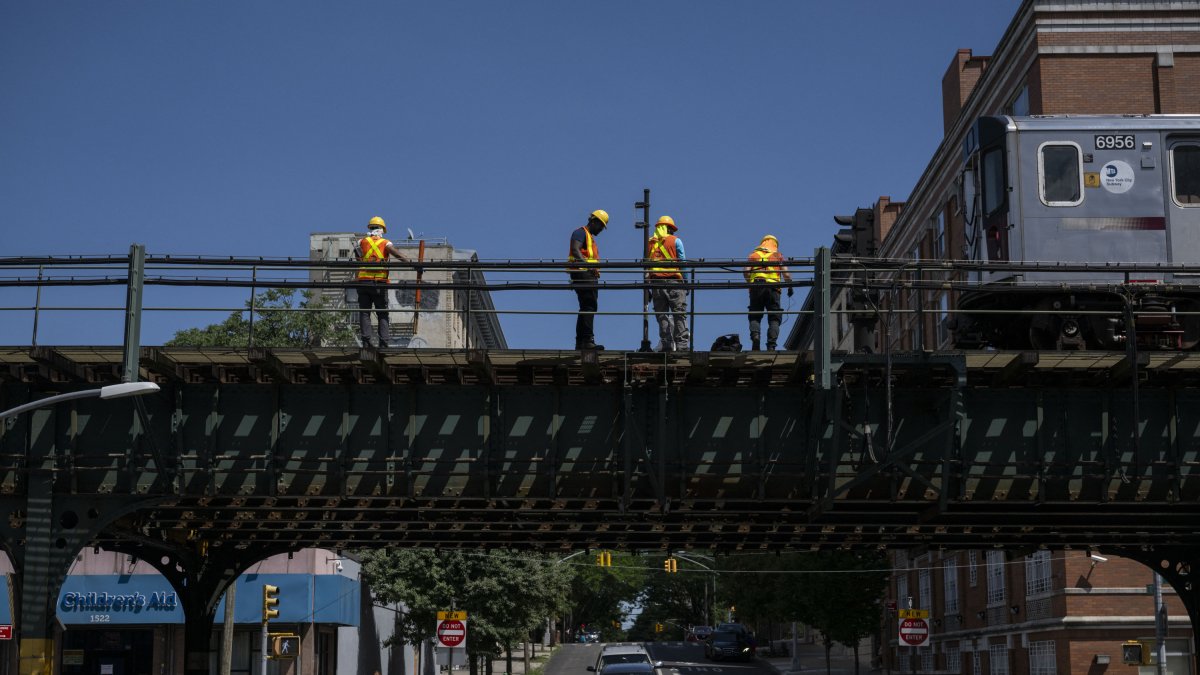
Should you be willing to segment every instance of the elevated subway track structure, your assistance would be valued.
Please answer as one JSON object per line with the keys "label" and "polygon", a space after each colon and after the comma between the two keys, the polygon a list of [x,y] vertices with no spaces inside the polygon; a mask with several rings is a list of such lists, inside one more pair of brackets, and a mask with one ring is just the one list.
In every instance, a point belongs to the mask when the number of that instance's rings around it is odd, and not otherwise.
{"label": "elevated subway track structure", "polygon": [[[113,264],[128,266],[125,345],[0,347],[0,411],[52,394],[130,379],[155,380],[160,393],[124,401],[76,400],[7,420],[0,427],[0,542],[18,567],[22,641],[52,636],[54,599],[74,553],[90,544],[130,553],[156,566],[177,587],[187,615],[187,651],[205,656],[216,602],[239,573],[267,555],[314,546],[339,549],[388,546],[493,547],[562,551],[592,547],[653,551],[675,548],[770,551],[841,547],[1002,547],[1019,554],[1041,547],[1093,547],[1137,558],[1159,570],[1177,589],[1194,619],[1200,606],[1190,570],[1199,556],[1200,491],[1200,353],[1158,351],[1092,352],[909,351],[874,354],[841,354],[828,347],[837,315],[828,300],[841,284],[864,288],[967,283],[886,276],[914,262],[874,261],[871,276],[850,275],[823,251],[810,261],[791,261],[808,275],[795,285],[812,286],[819,348],[795,353],[657,353],[544,350],[142,347],[138,330],[142,284],[173,263],[135,254]],[[697,290],[745,286],[736,279],[696,282]],[[637,276],[642,263],[598,263]],[[562,262],[529,268],[562,274]],[[741,261],[717,261],[712,269],[736,267]]]}

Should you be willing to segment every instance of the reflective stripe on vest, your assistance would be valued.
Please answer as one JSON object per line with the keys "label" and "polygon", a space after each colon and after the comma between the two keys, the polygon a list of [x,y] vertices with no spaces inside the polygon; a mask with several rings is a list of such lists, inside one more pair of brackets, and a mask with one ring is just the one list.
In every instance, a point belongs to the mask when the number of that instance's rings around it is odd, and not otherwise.
{"label": "reflective stripe on vest", "polygon": [[[664,260],[677,260],[678,256],[674,241],[675,237],[669,234],[666,239],[652,238],[650,242],[649,260],[653,261]],[[682,279],[683,276],[676,266],[669,267],[651,267],[648,275],[653,278],[667,278]]]}
{"label": "reflective stripe on vest", "polygon": [[[368,236],[360,240],[359,244],[361,254],[360,258],[365,263],[376,263],[386,261],[387,247],[391,245],[389,240],[379,237]],[[388,277],[387,267],[371,266],[364,266],[359,269],[357,276],[358,280],[371,281],[387,281]]]}
{"label": "reflective stripe on vest", "polygon": [[[751,282],[763,280],[769,283],[779,283],[781,279],[780,267],[777,265],[766,265],[768,266],[753,267],[749,277]],[[751,261],[757,259],[758,262],[769,262],[771,258],[774,254],[763,249],[755,249],[750,256]]]}
{"label": "reflective stripe on vest", "polygon": [[[585,236],[585,242],[580,251],[583,256],[582,260],[574,255],[573,246],[569,245],[569,249],[568,261],[591,262],[598,262],[598,248],[592,235],[586,227],[581,227]],[[572,271],[590,271],[586,268],[568,268]],[[593,270],[598,275],[598,270]]]}

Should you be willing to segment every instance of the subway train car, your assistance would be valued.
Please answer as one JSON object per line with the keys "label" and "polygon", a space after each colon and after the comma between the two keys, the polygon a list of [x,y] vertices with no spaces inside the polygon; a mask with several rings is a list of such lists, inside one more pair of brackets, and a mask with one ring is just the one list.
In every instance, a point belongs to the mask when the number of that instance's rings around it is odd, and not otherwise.
{"label": "subway train car", "polygon": [[[1072,116],[988,117],[979,119],[964,143],[961,202],[964,206],[967,258],[998,263],[972,274],[973,287],[960,295],[957,314],[948,322],[958,346],[1009,349],[1124,349],[1132,339],[1139,348],[1189,350],[1200,344],[1200,115],[1146,115],[1142,116]],[[1114,263],[1137,263],[1148,268],[1134,272],[1103,269]],[[1003,270],[1003,263],[1038,262],[1037,269]],[[1189,271],[1157,270],[1155,266],[1193,266]]]}

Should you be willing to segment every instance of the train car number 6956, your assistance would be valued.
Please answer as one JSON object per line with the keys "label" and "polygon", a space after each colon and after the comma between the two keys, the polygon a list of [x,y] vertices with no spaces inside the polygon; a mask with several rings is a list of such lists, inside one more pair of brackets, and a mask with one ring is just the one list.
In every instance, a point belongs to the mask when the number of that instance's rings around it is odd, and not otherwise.
{"label": "train car number 6956", "polygon": [[1108,135],[1094,135],[1095,149],[1099,150],[1112,149],[1135,149],[1135,135],[1124,135],[1110,134]]}

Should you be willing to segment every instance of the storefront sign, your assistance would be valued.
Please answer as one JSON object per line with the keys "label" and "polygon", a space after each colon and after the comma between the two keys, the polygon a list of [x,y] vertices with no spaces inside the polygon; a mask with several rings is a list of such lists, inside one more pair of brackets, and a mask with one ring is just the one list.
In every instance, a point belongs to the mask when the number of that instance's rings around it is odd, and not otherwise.
{"label": "storefront sign", "polygon": [[182,623],[183,613],[177,595],[163,577],[156,575],[73,575],[65,581],[59,596],[57,614],[64,624],[127,624]]}
{"label": "storefront sign", "polygon": [[12,640],[12,625],[0,625],[0,640]]}
{"label": "storefront sign", "polygon": [[82,666],[85,662],[85,651],[81,649],[64,649],[62,652],[62,665],[75,665]]}

